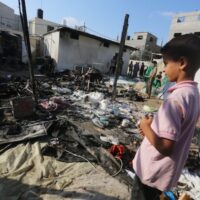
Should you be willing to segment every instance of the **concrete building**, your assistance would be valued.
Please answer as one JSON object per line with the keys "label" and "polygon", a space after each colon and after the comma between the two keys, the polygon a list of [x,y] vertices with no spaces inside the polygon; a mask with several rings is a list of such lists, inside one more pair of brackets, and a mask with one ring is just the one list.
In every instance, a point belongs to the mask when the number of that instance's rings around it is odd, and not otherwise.
{"label": "concrete building", "polygon": [[48,32],[53,30],[60,26],[60,24],[56,23],[43,19],[43,11],[42,9],[38,9],[37,12],[37,17],[31,20],[29,20],[29,26],[30,42],[31,46],[32,58],[35,59],[36,57],[40,57],[43,56],[43,35]]}
{"label": "concrete building", "polygon": [[[56,67],[59,72],[66,69],[73,69],[76,65],[89,64],[100,70],[101,72],[105,73],[109,71],[110,63],[112,58],[119,50],[119,42],[113,41],[94,35],[67,27],[62,27],[47,33],[44,36],[45,56],[51,56],[55,61]],[[126,45],[123,54],[123,59],[124,63],[123,65],[122,74],[126,74],[127,68],[131,53],[135,48]]]}
{"label": "concrete building", "polygon": [[156,53],[158,53],[160,49],[160,48],[157,44],[157,37],[154,35],[150,33],[146,32],[138,32],[134,33],[134,34],[132,38],[128,37],[127,36],[126,44],[134,47],[140,50],[141,51],[150,51]]}
{"label": "concrete building", "polygon": [[22,34],[22,28],[21,23],[20,16],[14,13],[14,9],[11,8],[4,4],[0,2],[0,30],[6,31],[10,31],[16,33]]}
{"label": "concrete building", "polygon": [[[193,11],[195,12],[179,13],[173,16],[171,25],[169,35],[169,40],[175,37],[185,34],[189,33],[193,33],[199,36],[200,36],[200,11]],[[200,69],[199,69],[196,74],[195,77],[195,81],[198,82],[198,86],[200,91]]]}
{"label": "concrete building", "polygon": [[174,37],[185,34],[189,33],[193,33],[200,36],[200,11],[193,11],[195,12],[179,13],[173,16],[171,25],[169,35],[169,40],[173,38]]}
{"label": "concrete building", "polygon": [[22,36],[22,34],[23,36],[21,23],[20,16],[14,13],[14,9],[11,8],[4,4],[0,2],[0,64],[11,63],[15,64],[16,63],[20,62],[22,59],[23,50],[22,45],[23,40]]}
{"label": "concrete building", "polygon": [[29,34],[33,36],[41,36],[46,33],[55,29],[61,25],[57,23],[56,23],[46,20],[43,19],[43,11],[40,9],[38,9],[37,13],[37,17],[33,18],[35,19],[29,20]]}

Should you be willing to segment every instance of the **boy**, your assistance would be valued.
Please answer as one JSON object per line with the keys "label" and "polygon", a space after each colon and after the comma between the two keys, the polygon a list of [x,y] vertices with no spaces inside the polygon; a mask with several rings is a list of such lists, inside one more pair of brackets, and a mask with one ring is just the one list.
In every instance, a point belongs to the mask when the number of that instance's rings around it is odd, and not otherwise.
{"label": "boy", "polygon": [[176,84],[167,91],[171,93],[161,106],[156,115],[152,118],[147,116],[142,118],[139,126],[140,130],[140,133],[144,135],[144,140],[139,148],[133,161],[133,167],[137,176],[139,177],[146,199],[151,200],[157,200],[162,192],[169,190],[176,185],[187,158],[191,141],[195,128],[195,126],[200,114],[200,98],[197,83],[192,80],[194,80],[194,76],[200,65],[200,38],[192,34],[187,34],[171,39],[161,50],[165,66],[165,74],[170,82],[176,82]]}

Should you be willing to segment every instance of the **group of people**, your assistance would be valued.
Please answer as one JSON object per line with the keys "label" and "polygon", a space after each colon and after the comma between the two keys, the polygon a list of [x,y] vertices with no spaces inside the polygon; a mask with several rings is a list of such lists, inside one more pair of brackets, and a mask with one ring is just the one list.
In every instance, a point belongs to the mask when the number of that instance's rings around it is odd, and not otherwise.
{"label": "group of people", "polygon": [[139,73],[139,77],[142,78],[143,78],[145,70],[145,66],[143,62],[142,61],[141,67],[139,63],[140,62],[136,62],[133,66],[133,61],[131,61],[128,66],[128,71],[127,75],[130,77],[134,78],[138,77],[138,71]]}
{"label": "group of people", "polygon": [[149,99],[151,95],[152,86],[153,87],[157,88],[161,87],[162,73],[163,72],[159,72],[157,75],[157,62],[155,61],[151,62],[153,63],[148,66],[145,66],[143,61],[141,64],[141,66],[138,61],[133,66],[133,61],[131,61],[128,66],[128,70],[127,75],[130,77],[135,78],[139,76],[141,78],[146,82],[146,94],[147,92]]}

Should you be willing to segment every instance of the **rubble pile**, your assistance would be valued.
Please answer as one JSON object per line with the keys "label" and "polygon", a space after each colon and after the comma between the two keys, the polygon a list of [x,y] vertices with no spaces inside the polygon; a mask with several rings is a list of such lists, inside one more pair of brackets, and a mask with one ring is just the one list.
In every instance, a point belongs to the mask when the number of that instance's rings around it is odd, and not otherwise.
{"label": "rubble pile", "polygon": [[[117,100],[111,100],[112,92],[109,81],[99,71],[89,68],[77,67],[71,71],[66,71],[48,76],[39,74],[35,76],[37,88],[38,104],[36,104],[32,98],[32,92],[29,80],[16,77],[0,78],[0,93],[1,97],[0,104],[0,153],[5,153],[9,149],[20,143],[24,144],[28,142],[41,141],[46,142],[41,149],[42,156],[54,157],[59,161],[68,163],[77,162],[88,162],[94,165],[100,165],[112,176],[124,181],[130,187],[134,187],[131,162],[137,149],[143,138],[139,133],[137,127],[137,123],[140,118],[146,114],[155,112],[157,110],[146,106],[139,108],[133,103],[137,101],[144,102],[144,96],[132,88],[132,86],[122,85],[118,86],[118,91]],[[195,195],[198,189],[192,190],[192,185],[189,180],[194,181],[188,174],[193,173],[195,178],[199,177],[200,161],[199,157],[200,153],[199,144],[194,144],[191,149],[187,165],[189,172],[183,174],[180,183],[188,185],[187,189],[179,187],[175,188],[174,193],[179,195],[188,190],[191,197],[196,199]],[[200,185],[196,179],[196,185]],[[200,135],[197,133],[196,138]]]}

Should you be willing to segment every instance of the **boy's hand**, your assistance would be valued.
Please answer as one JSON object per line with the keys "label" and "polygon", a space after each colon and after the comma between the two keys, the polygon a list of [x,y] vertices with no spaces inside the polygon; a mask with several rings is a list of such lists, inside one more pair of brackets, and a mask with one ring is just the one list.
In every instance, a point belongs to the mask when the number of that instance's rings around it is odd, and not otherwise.
{"label": "boy's hand", "polygon": [[145,132],[146,128],[149,128],[152,122],[153,118],[154,117],[150,116],[147,115],[141,119],[139,126],[139,130],[142,135],[145,135]]}

